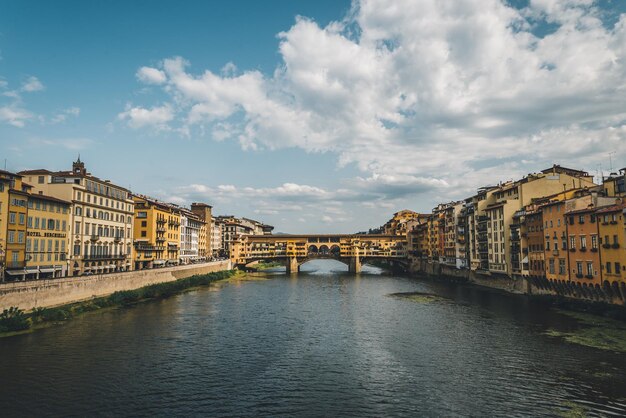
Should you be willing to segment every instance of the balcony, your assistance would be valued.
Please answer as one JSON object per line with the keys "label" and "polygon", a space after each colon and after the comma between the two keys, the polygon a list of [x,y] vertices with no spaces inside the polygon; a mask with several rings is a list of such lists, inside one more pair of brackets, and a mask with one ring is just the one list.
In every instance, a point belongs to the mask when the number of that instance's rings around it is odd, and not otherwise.
{"label": "balcony", "polygon": [[156,230],[158,232],[164,232],[162,233],[166,232],[166,228],[164,227],[157,227]]}
{"label": "balcony", "polygon": [[580,250],[580,252],[586,252],[587,250],[587,248],[585,247],[581,247]]}
{"label": "balcony", "polygon": [[122,238],[121,236],[115,236],[114,238],[114,242],[118,243],[119,242],[123,239]]}
{"label": "balcony", "polygon": [[588,279],[593,279],[593,275],[589,274],[588,274],[584,277]]}
{"label": "balcony", "polygon": [[157,224],[165,224],[167,221],[166,220],[161,218],[157,218],[157,221],[156,219]]}
{"label": "balcony", "polygon": [[90,238],[91,241],[98,241],[100,238],[100,236],[96,234],[92,234]]}
{"label": "balcony", "polygon": [[157,236],[156,239],[157,242],[162,242],[166,241],[166,238],[163,236]]}
{"label": "balcony", "polygon": [[614,243],[610,246],[612,247],[610,248],[617,249],[620,247],[619,243]]}
{"label": "balcony", "polygon": [[594,252],[598,252],[598,248],[591,248],[591,250],[589,251]]}
{"label": "balcony", "polygon": [[569,251],[572,252],[576,252],[576,248],[570,248]]}
{"label": "balcony", "polygon": [[603,245],[602,243],[602,247],[606,249],[610,248],[611,246],[612,245],[608,243],[604,243]]}
{"label": "balcony", "polygon": [[126,256],[124,255],[108,255],[96,254],[94,255],[87,255],[83,257],[84,262],[85,261],[89,261],[108,260],[122,260],[126,258]]}
{"label": "balcony", "polygon": [[553,257],[554,256],[558,256],[559,255],[559,251],[558,249],[554,249],[552,252]]}
{"label": "balcony", "polygon": [[577,273],[576,276],[576,278],[581,279],[583,278],[583,274],[581,273]]}

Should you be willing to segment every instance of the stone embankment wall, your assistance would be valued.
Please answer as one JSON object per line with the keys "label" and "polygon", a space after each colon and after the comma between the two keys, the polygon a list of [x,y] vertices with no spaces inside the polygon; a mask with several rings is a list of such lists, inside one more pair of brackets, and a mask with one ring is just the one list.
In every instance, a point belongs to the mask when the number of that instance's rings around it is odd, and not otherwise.
{"label": "stone embankment wall", "polygon": [[459,269],[434,262],[412,259],[408,272],[423,275],[438,279],[467,282],[472,284],[517,294],[524,294],[534,296],[553,296],[590,302],[600,302],[617,305],[626,305],[626,284],[622,283],[618,284],[605,282],[603,286],[594,286],[564,281],[551,281],[544,278],[522,277],[510,277],[506,275],[493,275],[475,272],[468,269]]}
{"label": "stone embankment wall", "polygon": [[52,307],[109,295],[117,291],[130,290],[153,284],[172,281],[196,275],[232,269],[230,260],[214,262],[128,272],[45,280],[5,283],[0,284],[0,311],[7,308],[14,306],[27,311],[37,307]]}

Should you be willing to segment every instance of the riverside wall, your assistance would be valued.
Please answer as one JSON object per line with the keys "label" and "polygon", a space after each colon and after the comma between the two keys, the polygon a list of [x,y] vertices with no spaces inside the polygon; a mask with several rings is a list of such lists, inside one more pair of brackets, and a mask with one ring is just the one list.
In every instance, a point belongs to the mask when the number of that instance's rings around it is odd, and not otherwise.
{"label": "riverside wall", "polygon": [[224,260],[206,263],[153,269],[140,270],[129,272],[115,273],[32,281],[4,283],[0,284],[0,311],[10,307],[18,307],[26,311],[39,307],[53,307],[109,295],[117,291],[132,290],[149,285],[177,280],[196,275],[232,269],[231,260]]}
{"label": "riverside wall", "polygon": [[599,302],[609,304],[626,306],[626,286],[622,283],[606,283],[602,286],[594,286],[567,281],[554,281],[541,278],[518,276],[498,275],[481,273],[467,269],[458,269],[454,267],[424,260],[412,259],[409,266],[409,273],[423,275],[436,279],[442,279],[448,281],[465,282],[471,284],[516,294],[521,294],[536,297],[555,297],[587,302]]}

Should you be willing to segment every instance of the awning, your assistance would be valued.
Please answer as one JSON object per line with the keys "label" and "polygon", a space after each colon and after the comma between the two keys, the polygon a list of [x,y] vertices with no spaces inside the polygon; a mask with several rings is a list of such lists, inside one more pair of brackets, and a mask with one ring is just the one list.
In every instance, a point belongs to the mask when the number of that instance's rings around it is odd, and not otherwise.
{"label": "awning", "polygon": [[23,275],[27,273],[23,270],[6,270],[6,273],[10,275]]}
{"label": "awning", "polygon": [[38,269],[38,267],[27,267],[25,270],[26,273],[29,274],[37,273]]}
{"label": "awning", "polygon": [[40,269],[40,272],[43,273],[50,273],[55,271],[55,269],[53,268],[44,268]]}
{"label": "awning", "polygon": [[152,263],[156,265],[161,265],[166,263],[166,261],[164,260],[156,260]]}
{"label": "awning", "polygon": [[522,263],[528,263],[529,259],[528,260],[528,256],[525,256],[522,261]]}

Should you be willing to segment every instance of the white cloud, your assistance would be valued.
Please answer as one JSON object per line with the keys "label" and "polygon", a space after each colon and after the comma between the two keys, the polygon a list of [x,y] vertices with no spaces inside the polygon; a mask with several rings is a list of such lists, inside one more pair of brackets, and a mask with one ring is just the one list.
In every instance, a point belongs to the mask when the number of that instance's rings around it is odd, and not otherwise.
{"label": "white cloud", "polygon": [[45,88],[44,86],[37,77],[31,76],[22,84],[21,90],[25,92],[34,92],[43,90]]}
{"label": "white cloud", "polygon": [[126,110],[118,115],[118,119],[126,121],[131,128],[136,129],[144,127],[150,127],[159,130],[169,129],[168,123],[174,119],[174,113],[172,107],[167,104],[162,106],[150,108],[134,107],[127,105]]}
{"label": "white cloud", "polygon": [[9,105],[0,107],[0,122],[7,123],[15,127],[23,127],[27,121],[33,117],[32,113],[26,110],[16,106]]}
{"label": "white cloud", "polygon": [[166,76],[164,72],[158,69],[150,67],[143,66],[137,71],[136,76],[138,79],[140,81],[147,84],[163,84],[166,80]]}
{"label": "white cloud", "polygon": [[80,114],[80,108],[76,107],[72,107],[65,109],[55,115],[50,119],[51,123],[61,123],[66,121],[68,117],[78,117]]}
{"label": "white cloud", "polygon": [[[339,165],[355,164],[365,175],[351,181],[356,190],[347,198],[396,198],[439,189],[443,193],[466,192],[477,186],[524,174],[555,162],[593,169],[614,149],[617,159],[626,160],[626,15],[621,15],[614,27],[603,23],[602,13],[591,0],[532,0],[529,7],[519,10],[500,0],[442,2],[438,0],[360,0],[344,20],[322,27],[303,17],[279,36],[279,50],[282,61],[274,73],[266,76],[258,71],[240,71],[228,64],[220,75],[207,70],[197,75],[190,72],[184,58],[166,58],[157,70],[165,92],[170,95],[185,128],[208,127],[218,140],[237,140],[243,149],[298,147],[310,152],[329,151],[337,154]],[[339,193],[308,186],[286,184],[281,187],[259,191],[284,198],[303,196],[310,199],[333,199]],[[548,22],[554,29],[543,37],[536,36],[533,29]],[[236,189],[245,194],[257,189]],[[175,118],[171,108],[168,122]]]}

